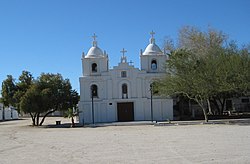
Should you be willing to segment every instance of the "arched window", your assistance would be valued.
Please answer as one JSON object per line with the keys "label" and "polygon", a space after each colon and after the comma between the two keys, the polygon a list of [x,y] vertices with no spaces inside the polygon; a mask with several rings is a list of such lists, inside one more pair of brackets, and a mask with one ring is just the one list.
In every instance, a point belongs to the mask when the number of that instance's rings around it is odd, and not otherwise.
{"label": "arched window", "polygon": [[127,94],[127,84],[123,84],[122,87],[122,92],[123,94]]}
{"label": "arched window", "polygon": [[94,63],[92,65],[92,72],[97,72],[97,65],[98,64]]}
{"label": "arched window", "polygon": [[122,98],[128,98],[128,91],[127,84],[122,84]]}
{"label": "arched window", "polygon": [[151,62],[151,68],[152,70],[156,70],[157,68],[157,62],[154,58]]}
{"label": "arched window", "polygon": [[91,98],[93,96],[94,97],[98,97],[98,89],[97,85],[93,84],[90,89],[91,89]]}

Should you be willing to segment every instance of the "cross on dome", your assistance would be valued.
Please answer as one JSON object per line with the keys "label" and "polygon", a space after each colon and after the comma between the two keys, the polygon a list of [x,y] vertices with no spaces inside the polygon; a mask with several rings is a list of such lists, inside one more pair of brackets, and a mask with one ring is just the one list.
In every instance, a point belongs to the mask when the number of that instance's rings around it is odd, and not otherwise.
{"label": "cross on dome", "polygon": [[96,47],[97,45],[97,40],[96,42],[97,35],[94,33],[93,37],[92,35],[93,39],[93,47]]}
{"label": "cross on dome", "polygon": [[155,31],[154,33],[153,29],[150,33],[152,37],[153,39],[154,37]]}
{"label": "cross on dome", "polygon": [[154,35],[155,33],[153,30],[149,33],[151,34],[150,43],[153,44],[155,43]]}
{"label": "cross on dome", "polygon": [[92,36],[95,42],[96,40],[97,36],[94,32],[94,35]]}
{"label": "cross on dome", "polygon": [[122,63],[126,63],[127,62],[126,59],[125,53],[128,51],[123,48],[120,52],[122,53],[121,61]]}

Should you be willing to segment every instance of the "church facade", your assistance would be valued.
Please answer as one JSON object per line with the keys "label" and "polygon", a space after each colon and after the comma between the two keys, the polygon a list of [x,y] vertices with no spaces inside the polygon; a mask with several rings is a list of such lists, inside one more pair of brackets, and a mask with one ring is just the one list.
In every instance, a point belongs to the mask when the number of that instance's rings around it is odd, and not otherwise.
{"label": "church facade", "polygon": [[151,88],[151,84],[154,80],[162,77],[165,72],[165,63],[168,58],[165,52],[160,49],[155,43],[154,32],[151,32],[152,37],[150,38],[150,42],[143,53],[141,49],[140,56],[140,62],[141,68],[135,68],[131,63],[127,62],[127,59],[125,55],[126,50],[124,49],[120,52],[122,53],[121,60],[118,65],[113,67],[113,69],[109,69],[109,59],[107,53],[98,47],[95,34],[93,37],[93,44],[86,55],[83,52],[82,59],[82,64],[83,74],[80,78],[80,100],[78,105],[79,111],[79,123],[83,124],[87,124],[105,122],[130,121],[136,121],[155,120],[159,121],[164,120],[173,119],[173,100],[170,98],[152,96]]}

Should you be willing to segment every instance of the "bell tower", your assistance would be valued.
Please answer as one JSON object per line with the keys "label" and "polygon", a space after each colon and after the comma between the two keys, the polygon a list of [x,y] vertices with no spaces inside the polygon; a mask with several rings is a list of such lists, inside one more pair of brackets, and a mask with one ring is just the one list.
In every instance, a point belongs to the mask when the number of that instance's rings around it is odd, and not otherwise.
{"label": "bell tower", "polygon": [[93,37],[92,47],[89,50],[86,56],[85,55],[83,51],[82,58],[82,63],[83,75],[86,76],[94,76],[101,75],[101,73],[109,71],[108,70],[108,53],[107,55],[105,50],[103,54],[103,51],[98,47],[97,43],[97,39],[96,41],[97,36],[95,34],[91,37]]}
{"label": "bell tower", "polygon": [[161,50],[155,42],[155,38],[154,37],[155,33],[153,30],[151,33],[150,31],[151,37],[149,40],[149,44],[146,48],[144,52],[141,50],[140,54],[141,70],[144,70],[149,73],[158,73],[165,72],[165,65],[166,61],[168,58],[164,51]]}

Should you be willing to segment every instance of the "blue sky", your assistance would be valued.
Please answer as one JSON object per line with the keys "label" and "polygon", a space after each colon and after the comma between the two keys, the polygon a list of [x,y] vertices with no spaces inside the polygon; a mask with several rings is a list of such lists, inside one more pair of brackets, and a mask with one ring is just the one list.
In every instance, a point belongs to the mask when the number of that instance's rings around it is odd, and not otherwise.
{"label": "blue sky", "polygon": [[135,66],[139,68],[139,51],[147,46],[150,37],[149,32],[154,29],[155,33],[156,43],[161,47],[166,36],[176,39],[180,28],[185,25],[195,26],[201,29],[206,29],[210,26],[222,31],[230,36],[230,39],[236,40],[239,45],[250,43],[250,0],[0,0],[0,83],[4,80],[9,73],[16,78],[21,74],[22,70],[29,70],[35,78],[43,72],[48,73],[61,73],[64,78],[69,78],[72,84],[73,88],[79,90],[79,78],[82,74],[81,54],[84,50],[85,54],[91,46],[93,33],[96,33],[99,47],[104,50],[109,54],[110,66],[114,66],[118,64],[121,55],[120,51],[123,47],[128,51],[126,55],[129,61],[132,60]]}

